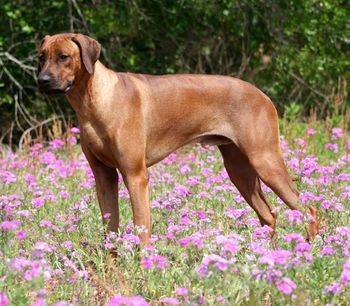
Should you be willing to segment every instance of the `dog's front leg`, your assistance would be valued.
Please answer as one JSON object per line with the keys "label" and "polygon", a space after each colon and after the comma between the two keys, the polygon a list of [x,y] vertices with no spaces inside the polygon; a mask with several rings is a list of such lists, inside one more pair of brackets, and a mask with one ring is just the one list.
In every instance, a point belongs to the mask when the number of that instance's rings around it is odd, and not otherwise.
{"label": "dog's front leg", "polygon": [[123,173],[124,181],[129,192],[133,213],[133,217],[134,225],[137,226],[144,228],[140,235],[140,239],[143,244],[148,245],[150,244],[151,228],[150,203],[149,205],[149,191],[147,173],[147,169],[145,168],[138,171],[128,171]]}
{"label": "dog's front leg", "polygon": [[108,167],[101,162],[86,148],[82,145],[84,153],[94,174],[97,195],[101,213],[102,215],[103,223],[107,225],[107,230],[110,231],[117,232],[119,227],[119,215],[118,192],[118,174],[116,169]]}

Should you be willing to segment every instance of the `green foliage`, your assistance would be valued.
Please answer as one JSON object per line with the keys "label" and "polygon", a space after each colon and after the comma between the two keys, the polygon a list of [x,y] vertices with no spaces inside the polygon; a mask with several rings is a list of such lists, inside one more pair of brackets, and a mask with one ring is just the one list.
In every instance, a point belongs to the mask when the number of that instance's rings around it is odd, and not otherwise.
{"label": "green foliage", "polygon": [[232,75],[245,79],[255,84],[270,96],[281,113],[294,101],[301,107],[298,116],[305,117],[314,109],[321,118],[331,114],[344,114],[349,106],[348,87],[350,60],[350,29],[348,25],[350,14],[344,0],[271,1],[191,0],[181,1],[159,0],[77,1],[3,0],[0,5],[0,120],[6,123],[0,129],[1,134],[5,134],[12,125],[15,132],[37,123],[51,113],[63,114],[67,117],[72,116],[72,111],[64,99],[56,98],[48,100],[37,93],[35,82],[36,50],[41,38],[47,33],[70,32],[81,32],[92,36],[99,40],[103,46],[102,61],[114,70],[156,74],[175,73],[204,73]]}

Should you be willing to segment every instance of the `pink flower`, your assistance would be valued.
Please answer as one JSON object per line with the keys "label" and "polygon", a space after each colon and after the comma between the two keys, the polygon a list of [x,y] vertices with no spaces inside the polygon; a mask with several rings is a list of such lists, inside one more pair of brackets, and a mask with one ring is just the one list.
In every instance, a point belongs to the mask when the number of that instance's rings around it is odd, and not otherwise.
{"label": "pink flower", "polygon": [[332,247],[332,246],[327,245],[323,247],[320,253],[320,254],[322,257],[326,255],[332,255],[334,252],[333,248]]}
{"label": "pink flower", "polygon": [[277,281],[276,283],[278,290],[287,295],[290,295],[297,287],[295,283],[291,280],[289,278],[283,277],[283,278]]}
{"label": "pink flower", "polygon": [[29,306],[47,306],[45,299],[41,297],[38,297],[34,303]]}
{"label": "pink flower", "polygon": [[23,275],[24,279],[28,281],[31,281],[36,278],[40,276],[41,268],[37,265],[33,265],[31,268],[31,269],[26,270]]}
{"label": "pink flower", "polygon": [[179,289],[178,287],[176,291],[178,295],[183,296],[188,294],[188,289],[184,287],[180,287]]}
{"label": "pink flower", "polygon": [[160,255],[155,255],[157,256],[153,256],[153,262],[156,264],[157,268],[162,269],[168,265],[167,259],[165,257]]}
{"label": "pink flower", "polygon": [[336,153],[338,153],[339,149],[338,148],[338,144],[331,143],[327,143],[326,145],[325,143],[325,148],[326,148]]}
{"label": "pink flower", "polygon": [[76,127],[72,127],[70,130],[71,132],[75,134],[79,134],[80,133],[80,129]]}
{"label": "pink flower", "polygon": [[39,224],[40,227],[46,227],[50,228],[54,226],[53,225],[51,221],[47,220],[43,219],[45,220],[41,220]]}
{"label": "pink flower", "polygon": [[141,259],[141,264],[147,269],[151,269],[155,266],[160,269],[161,269],[165,268],[168,264],[167,259],[164,257],[160,255],[147,255]]}
{"label": "pink flower", "polygon": [[190,165],[185,164],[187,165],[182,166],[179,171],[182,175],[186,173],[192,172],[192,169],[188,166]]}
{"label": "pink flower", "polygon": [[108,242],[107,241],[104,245],[106,249],[111,249],[115,248],[115,245],[112,243]]}
{"label": "pink flower", "polygon": [[117,295],[117,296],[112,297],[112,298],[109,303],[109,306],[115,306],[124,305],[128,305],[128,303],[129,299],[126,297]]}
{"label": "pink flower", "polygon": [[39,242],[36,242],[35,246],[35,250],[40,251],[45,251],[51,253],[54,249],[55,251],[55,247],[50,245],[50,244],[47,243],[42,241],[37,241]]}
{"label": "pink flower", "polygon": [[273,230],[272,228],[266,225],[265,225],[261,227],[256,229],[253,234],[253,238],[264,239],[270,239],[271,235],[271,233]]}
{"label": "pink flower", "polygon": [[333,134],[331,138],[331,140],[336,140],[344,136],[343,132],[341,128],[333,128],[332,130],[332,134]]}
{"label": "pink flower", "polygon": [[322,202],[321,205],[323,208],[328,209],[333,206],[333,203],[331,201],[327,200],[326,200]]}
{"label": "pink flower", "polygon": [[307,134],[309,135],[313,135],[316,134],[316,130],[315,130],[311,128],[307,130]]}
{"label": "pink flower", "polygon": [[148,306],[148,304],[145,300],[145,299],[139,296],[128,297],[117,295],[113,297],[112,298],[108,305],[111,306],[119,306],[123,305],[138,306]]}
{"label": "pink flower", "polygon": [[72,250],[73,248],[73,243],[70,241],[64,241],[61,245],[62,247],[68,250]]}
{"label": "pink flower", "polygon": [[17,235],[19,243],[20,242],[24,240],[26,236],[26,232],[24,230],[20,230]]}
{"label": "pink flower", "polygon": [[144,267],[144,268],[148,269],[152,269],[153,265],[153,264],[152,260],[148,257],[144,257],[141,259],[141,263]]}
{"label": "pink flower", "polygon": [[111,213],[105,213],[103,216],[104,219],[109,219],[111,215]]}
{"label": "pink flower", "polygon": [[33,174],[27,173],[25,176],[26,183],[29,185],[35,185],[37,183],[36,180],[35,176],[31,175]]}
{"label": "pink flower", "polygon": [[224,214],[225,215],[233,219],[238,219],[248,214],[248,210],[246,209],[233,209],[232,207],[228,207]]}
{"label": "pink flower", "polygon": [[291,223],[300,224],[302,223],[302,219],[303,215],[300,211],[296,210],[288,210],[284,213],[288,218],[288,219]]}
{"label": "pink flower", "polygon": [[295,138],[294,141],[295,142],[300,146],[303,147],[305,146],[305,141],[304,140],[299,138]]}
{"label": "pink flower", "polygon": [[64,141],[60,139],[55,139],[49,142],[49,143],[52,148],[55,149],[62,148],[60,147],[64,146]]}
{"label": "pink flower", "polygon": [[340,294],[341,292],[341,288],[339,284],[339,283],[336,282],[332,284],[333,285],[327,286],[325,288],[325,292],[327,293]]}
{"label": "pink flower", "polygon": [[259,263],[266,263],[270,266],[278,265],[283,266],[287,265],[289,260],[291,256],[292,255],[290,251],[280,249],[278,250],[273,251],[270,253],[266,254],[260,258]]}
{"label": "pink flower", "polygon": [[292,241],[299,242],[303,242],[305,241],[304,237],[301,234],[297,233],[289,233],[291,234],[287,234],[284,239],[287,242],[294,242]]}
{"label": "pink flower", "polygon": [[226,271],[230,265],[234,264],[235,260],[228,260],[216,254],[210,254],[208,255],[207,255],[203,258],[201,266],[198,269],[199,275],[200,273],[201,278],[205,278],[209,276],[209,266],[214,266],[217,270],[222,271]]}
{"label": "pink flower", "polygon": [[191,191],[186,187],[181,185],[177,185],[175,188],[174,193],[178,195],[182,198],[184,198],[188,195],[191,195]]}
{"label": "pink flower", "polygon": [[67,306],[72,305],[65,301],[60,301],[52,305],[55,306]]}
{"label": "pink flower", "polygon": [[1,171],[0,174],[0,178],[3,178],[4,183],[7,184],[13,183],[17,181],[17,179],[15,175],[8,171]]}
{"label": "pink flower", "polygon": [[77,141],[76,137],[72,136],[71,136],[67,138],[67,143],[71,145],[75,145],[77,142]]}
{"label": "pink flower", "polygon": [[206,177],[209,177],[213,175],[213,170],[210,168],[202,168],[202,172],[201,170],[202,174]]}
{"label": "pink flower", "polygon": [[171,305],[180,305],[180,303],[178,299],[176,298],[166,297],[162,299],[162,301],[164,304]]}
{"label": "pink flower", "polygon": [[59,195],[63,198],[68,198],[69,197],[69,193],[67,191],[63,190],[59,192]]}
{"label": "pink flower", "polygon": [[6,221],[0,222],[0,230],[7,231],[12,231],[17,229],[21,222],[19,220],[15,220],[13,221]]}
{"label": "pink flower", "polygon": [[9,305],[9,299],[7,297],[6,293],[0,291],[0,306],[5,306]]}
{"label": "pink flower", "polygon": [[177,241],[177,243],[182,245],[182,246],[186,248],[190,246],[191,244],[199,249],[202,249],[204,245],[204,244],[203,240],[199,237],[193,236],[189,236],[182,238]]}
{"label": "pink flower", "polygon": [[33,214],[28,210],[21,210],[17,212],[17,215],[27,218],[31,217]]}
{"label": "pink flower", "polygon": [[32,204],[33,204],[35,208],[41,208],[45,203],[44,199],[41,197],[37,198],[32,200]]}
{"label": "pink flower", "polygon": [[348,259],[348,261],[344,264],[343,269],[343,271],[341,275],[341,283],[343,286],[347,286],[347,285],[350,281],[350,259]]}
{"label": "pink flower", "polygon": [[301,252],[305,252],[310,251],[312,247],[311,246],[309,243],[305,242],[302,242],[298,244],[295,248],[296,251]]}
{"label": "pink flower", "polygon": [[288,165],[293,171],[298,172],[299,168],[299,160],[295,157],[293,157],[289,160]]}

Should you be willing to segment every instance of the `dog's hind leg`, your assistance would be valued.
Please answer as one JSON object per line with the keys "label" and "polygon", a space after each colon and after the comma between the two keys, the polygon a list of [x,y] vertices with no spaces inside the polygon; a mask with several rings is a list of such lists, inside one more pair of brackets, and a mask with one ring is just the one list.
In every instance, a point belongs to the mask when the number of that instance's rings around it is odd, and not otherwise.
{"label": "dog's hind leg", "polygon": [[273,230],[270,236],[273,236],[275,227],[276,218],[272,212],[272,208],[264,196],[262,191],[259,178],[253,167],[250,164],[247,158],[233,142],[232,144],[220,145],[219,148],[223,157],[225,167],[231,180],[247,202],[254,210],[257,214],[261,224],[270,226]]}
{"label": "dog's hind leg", "polygon": [[[305,209],[299,205],[299,193],[288,173],[277,141],[277,144],[268,146],[255,155],[251,153],[248,157],[253,167],[261,180],[275,192],[292,210],[297,210],[303,213]],[[310,224],[307,232],[309,240],[313,240],[319,230],[319,225],[317,221],[317,213],[316,208],[310,207],[307,212],[313,219]]]}

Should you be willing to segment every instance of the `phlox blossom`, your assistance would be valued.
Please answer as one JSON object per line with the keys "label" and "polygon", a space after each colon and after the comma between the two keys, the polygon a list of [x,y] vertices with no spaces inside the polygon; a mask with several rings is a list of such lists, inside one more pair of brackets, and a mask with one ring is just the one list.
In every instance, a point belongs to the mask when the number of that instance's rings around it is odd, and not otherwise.
{"label": "phlox blossom", "polygon": [[166,297],[162,299],[162,303],[163,303],[167,305],[180,305],[180,303],[178,299],[176,298]]}
{"label": "phlox blossom", "polygon": [[341,128],[332,128],[332,133],[331,140],[336,140],[343,137],[344,135],[344,134]]}
{"label": "phlox blossom", "polygon": [[6,294],[6,293],[0,291],[0,306],[6,306],[10,304],[8,303],[10,303],[8,298]]}
{"label": "phlox blossom", "polygon": [[112,298],[108,305],[111,306],[119,306],[123,305],[136,306],[146,306],[150,305],[145,301],[145,299],[139,296],[128,297],[117,295],[113,297]]}
{"label": "phlox blossom", "polygon": [[286,277],[283,277],[283,278],[277,281],[276,280],[276,285],[278,289],[278,290],[287,295],[291,295],[293,291],[294,290],[298,287],[297,286],[293,281]]}

